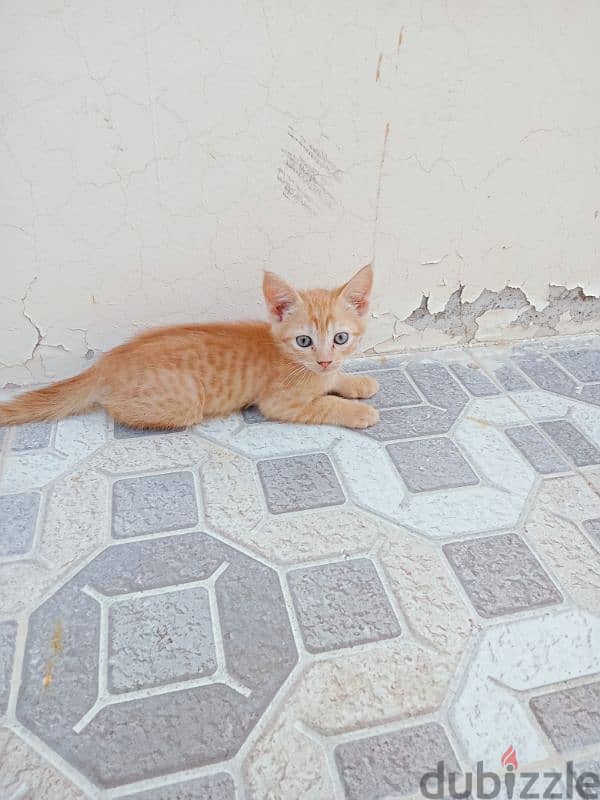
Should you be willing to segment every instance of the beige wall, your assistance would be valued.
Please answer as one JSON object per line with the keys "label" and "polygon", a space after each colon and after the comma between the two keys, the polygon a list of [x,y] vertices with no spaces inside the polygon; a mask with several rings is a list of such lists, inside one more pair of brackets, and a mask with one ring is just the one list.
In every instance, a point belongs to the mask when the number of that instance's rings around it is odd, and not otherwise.
{"label": "beige wall", "polygon": [[[374,256],[378,276],[370,345],[381,350],[599,328],[600,302],[582,295],[600,295],[600,5],[595,0],[382,2],[281,0],[209,2],[150,0],[144,2],[25,0],[2,11],[0,144],[2,267],[0,298],[0,382],[26,383],[72,372],[134,331],[148,325],[261,315],[260,268],[267,266],[301,285],[337,282]],[[429,313],[447,309],[438,319],[425,312],[409,317],[427,294]],[[452,293],[463,284],[462,302]],[[507,286],[521,290],[495,295]]]}

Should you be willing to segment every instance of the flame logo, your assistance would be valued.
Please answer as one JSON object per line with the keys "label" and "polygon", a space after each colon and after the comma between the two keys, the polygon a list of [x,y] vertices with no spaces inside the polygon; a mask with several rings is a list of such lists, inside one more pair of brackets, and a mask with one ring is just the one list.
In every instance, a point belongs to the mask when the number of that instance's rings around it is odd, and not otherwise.
{"label": "flame logo", "polygon": [[518,763],[516,751],[511,743],[507,749],[501,756],[501,763],[503,767],[512,766],[515,770],[518,769]]}

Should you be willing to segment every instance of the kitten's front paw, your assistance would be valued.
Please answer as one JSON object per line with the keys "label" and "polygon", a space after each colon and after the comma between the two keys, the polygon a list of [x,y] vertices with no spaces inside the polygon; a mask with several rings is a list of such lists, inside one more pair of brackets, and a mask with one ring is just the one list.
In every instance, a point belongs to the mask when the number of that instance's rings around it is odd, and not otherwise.
{"label": "kitten's front paw", "polygon": [[347,427],[361,429],[369,427],[377,423],[379,419],[379,411],[368,405],[359,404],[357,403],[355,408],[352,409],[352,414],[346,422]]}
{"label": "kitten's front paw", "polygon": [[361,376],[356,378],[356,392],[355,397],[362,399],[369,398],[375,395],[379,389],[379,385],[378,381],[368,376]]}

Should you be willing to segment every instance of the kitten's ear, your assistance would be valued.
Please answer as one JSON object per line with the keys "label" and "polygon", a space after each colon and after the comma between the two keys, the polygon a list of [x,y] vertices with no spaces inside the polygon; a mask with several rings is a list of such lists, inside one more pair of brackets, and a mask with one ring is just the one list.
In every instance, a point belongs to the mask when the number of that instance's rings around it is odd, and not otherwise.
{"label": "kitten's ear", "polygon": [[349,307],[353,308],[359,316],[363,316],[368,310],[373,281],[373,268],[370,263],[358,271],[340,290],[340,297],[347,303]]}
{"label": "kitten's ear", "polygon": [[263,280],[263,293],[269,314],[273,320],[280,322],[296,309],[301,301],[296,291],[277,275],[265,270]]}

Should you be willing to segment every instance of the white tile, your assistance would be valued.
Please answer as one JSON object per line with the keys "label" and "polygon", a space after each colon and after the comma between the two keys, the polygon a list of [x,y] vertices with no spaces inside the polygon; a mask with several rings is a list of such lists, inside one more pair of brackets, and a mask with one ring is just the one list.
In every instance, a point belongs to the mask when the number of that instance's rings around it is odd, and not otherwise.
{"label": "white tile", "polygon": [[496,626],[483,634],[476,654],[467,671],[464,683],[450,709],[450,720],[455,734],[463,746],[472,765],[481,759],[486,764],[496,765],[500,755],[510,743],[515,747],[523,764],[548,757],[550,752],[544,736],[527,711],[527,698],[517,692],[537,688],[542,689],[549,684],[595,673],[600,670],[600,618],[581,611],[568,611],[561,613],[549,613],[542,616]]}

